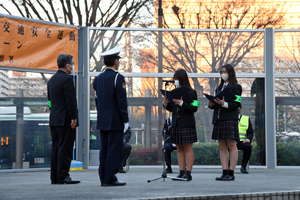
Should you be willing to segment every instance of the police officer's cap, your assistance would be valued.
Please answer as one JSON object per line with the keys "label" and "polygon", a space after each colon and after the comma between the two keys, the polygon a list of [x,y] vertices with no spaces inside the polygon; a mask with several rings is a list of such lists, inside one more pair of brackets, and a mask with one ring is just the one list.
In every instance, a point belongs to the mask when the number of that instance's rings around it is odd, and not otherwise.
{"label": "police officer's cap", "polygon": [[107,51],[102,53],[101,56],[105,58],[103,59],[114,58],[121,58],[119,55],[119,54],[121,50],[121,48],[114,48],[112,49],[111,49]]}

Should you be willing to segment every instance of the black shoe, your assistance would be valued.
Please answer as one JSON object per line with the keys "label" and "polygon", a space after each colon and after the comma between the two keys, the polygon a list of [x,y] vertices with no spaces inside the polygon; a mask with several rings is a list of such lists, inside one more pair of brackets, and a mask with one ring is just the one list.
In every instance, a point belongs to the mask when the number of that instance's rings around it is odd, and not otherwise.
{"label": "black shoe", "polygon": [[186,181],[191,181],[192,180],[192,176],[190,175],[184,174],[182,177],[182,178],[188,180]]}
{"label": "black shoe", "polygon": [[64,180],[60,180],[56,183],[59,184],[76,184],[81,182],[78,180],[72,180],[68,175]]}
{"label": "black shoe", "polygon": [[51,184],[57,184],[57,181],[51,180]]}
{"label": "black shoe", "polygon": [[240,170],[242,173],[248,173],[247,169],[245,167],[241,167]]}
{"label": "black shoe", "polygon": [[[175,178],[181,178],[185,175],[184,174],[180,175],[180,174]],[[178,179],[172,178],[174,179],[171,179],[175,181],[180,180]]]}
{"label": "black shoe", "polygon": [[110,183],[104,183],[100,185],[102,186],[122,186],[126,185],[126,182],[119,181],[117,180],[116,182]]}
{"label": "black shoe", "polygon": [[234,175],[230,175],[228,174],[224,177],[223,177],[222,181],[231,181],[235,180],[235,176]]}
{"label": "black shoe", "polygon": [[118,172],[121,173],[126,173],[126,172],[122,166],[120,166]]}
{"label": "black shoe", "polygon": [[172,173],[172,168],[171,167],[167,167],[166,172],[167,173]]}
{"label": "black shoe", "polygon": [[218,180],[223,180],[223,178],[227,175],[223,175],[223,173],[220,177],[216,177],[215,180],[220,181]]}

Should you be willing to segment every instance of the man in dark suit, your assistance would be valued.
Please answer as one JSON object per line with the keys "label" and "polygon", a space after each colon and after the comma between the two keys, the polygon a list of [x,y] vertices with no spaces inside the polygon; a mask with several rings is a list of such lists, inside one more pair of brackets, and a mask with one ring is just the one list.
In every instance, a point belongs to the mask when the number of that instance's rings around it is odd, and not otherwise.
{"label": "man in dark suit", "polygon": [[104,63],[107,67],[105,71],[97,76],[94,81],[93,86],[96,95],[97,119],[97,127],[100,131],[101,144],[100,151],[100,163],[98,172],[100,177],[101,186],[121,186],[127,183],[119,181],[115,175],[118,171],[122,155],[123,147],[123,135],[127,130],[129,126],[129,122],[127,108],[127,103],[126,86],[124,76],[120,74],[116,71],[119,65],[119,56],[120,48],[115,48],[101,54],[104,58]]}
{"label": "man in dark suit", "polygon": [[243,173],[248,173],[246,167],[249,161],[251,154],[252,147],[251,143],[253,136],[253,129],[252,124],[250,120],[249,116],[243,115],[241,115],[242,107],[241,105],[239,108],[239,131],[240,139],[238,143],[237,141],[237,146],[238,150],[242,150],[243,151],[243,155],[242,164],[240,171]]}
{"label": "man in dark suit", "polygon": [[132,131],[131,133],[131,128],[129,127],[127,131],[124,133],[123,144],[123,151],[122,155],[121,164],[119,168],[119,173],[126,173],[126,170],[125,172],[124,168],[126,164],[126,161],[128,158],[131,152],[132,147],[129,141],[131,137]]}
{"label": "man in dark suit", "polygon": [[80,183],[80,181],[72,180],[69,175],[69,171],[72,158],[73,148],[74,141],[76,137],[76,126],[78,126],[77,121],[78,116],[77,103],[75,90],[72,78],[70,75],[73,70],[75,64],[73,60],[73,56],[66,54],[60,54],[57,59],[58,71],[52,76],[48,82],[47,86],[48,100],[50,111],[50,115],[49,124],[51,131],[52,142],[51,163],[51,184],[71,184]]}

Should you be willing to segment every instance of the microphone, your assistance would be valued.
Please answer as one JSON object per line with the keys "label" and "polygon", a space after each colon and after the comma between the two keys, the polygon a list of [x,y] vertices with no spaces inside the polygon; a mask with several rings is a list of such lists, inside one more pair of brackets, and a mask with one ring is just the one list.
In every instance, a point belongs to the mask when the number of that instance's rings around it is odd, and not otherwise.
{"label": "microphone", "polygon": [[162,82],[170,83],[174,83],[174,80],[162,80]]}

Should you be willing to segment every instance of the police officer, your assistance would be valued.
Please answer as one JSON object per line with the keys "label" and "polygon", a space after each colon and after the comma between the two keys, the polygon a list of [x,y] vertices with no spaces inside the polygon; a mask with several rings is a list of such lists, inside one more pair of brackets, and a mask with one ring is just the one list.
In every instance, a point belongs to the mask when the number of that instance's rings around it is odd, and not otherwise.
{"label": "police officer", "polygon": [[240,139],[238,143],[237,141],[237,146],[238,150],[242,150],[243,151],[243,155],[242,164],[240,171],[243,173],[248,173],[247,169],[246,168],[247,164],[249,161],[251,154],[252,147],[251,143],[253,136],[253,129],[252,124],[250,120],[249,116],[241,115],[242,108],[242,104],[239,108],[239,125],[238,123],[239,135]]}
{"label": "police officer", "polygon": [[101,186],[122,186],[127,183],[119,181],[115,175],[118,171],[122,155],[123,147],[123,135],[127,130],[129,126],[129,122],[127,108],[127,100],[125,80],[123,76],[117,72],[119,65],[119,57],[120,48],[115,48],[101,54],[104,58],[104,63],[106,66],[106,70],[98,75],[94,80],[93,87],[96,93],[97,121],[97,127],[100,131],[101,144],[100,151],[100,161],[99,170],[98,170],[101,183]]}

